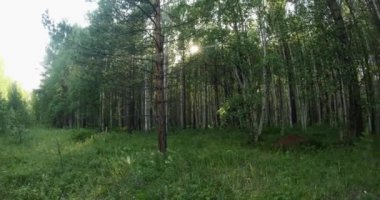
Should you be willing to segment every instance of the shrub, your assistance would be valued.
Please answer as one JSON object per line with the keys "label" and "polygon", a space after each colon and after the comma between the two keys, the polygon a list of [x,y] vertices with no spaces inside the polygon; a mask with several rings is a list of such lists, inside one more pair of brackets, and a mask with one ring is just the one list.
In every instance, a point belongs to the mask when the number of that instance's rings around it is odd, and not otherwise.
{"label": "shrub", "polygon": [[95,133],[95,132],[90,130],[84,129],[79,129],[81,130],[74,131],[72,136],[72,140],[74,140],[76,142],[83,142],[92,137]]}

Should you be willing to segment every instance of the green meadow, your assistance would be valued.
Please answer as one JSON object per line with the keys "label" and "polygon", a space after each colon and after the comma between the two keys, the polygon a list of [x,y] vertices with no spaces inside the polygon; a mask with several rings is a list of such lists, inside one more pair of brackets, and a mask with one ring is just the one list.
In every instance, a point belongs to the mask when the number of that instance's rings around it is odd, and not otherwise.
{"label": "green meadow", "polygon": [[[247,135],[238,130],[221,130],[217,129],[203,130],[169,131],[167,155],[163,155],[157,151],[157,134],[140,132],[126,133],[99,133],[89,130],[66,130],[35,128],[23,134],[21,141],[18,136],[0,135],[0,199],[190,199],[308,199],[380,199],[380,153],[376,139],[365,137],[350,147],[325,143],[321,146],[311,146],[289,149],[275,149],[272,144],[280,136],[275,129],[265,131],[264,140],[258,145],[247,144]],[[316,128],[302,134],[322,140],[330,136],[321,134],[322,128]],[[333,130],[325,132],[333,134]]]}

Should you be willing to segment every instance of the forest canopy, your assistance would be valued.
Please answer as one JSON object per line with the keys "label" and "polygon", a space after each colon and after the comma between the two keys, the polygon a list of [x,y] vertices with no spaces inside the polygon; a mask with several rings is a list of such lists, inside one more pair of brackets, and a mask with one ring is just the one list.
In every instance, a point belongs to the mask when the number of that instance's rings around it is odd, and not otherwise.
{"label": "forest canopy", "polygon": [[[34,92],[33,108],[38,121],[57,127],[75,127],[96,128],[102,131],[119,129],[148,131],[153,127],[159,127],[159,133],[165,133],[170,128],[190,128],[235,127],[247,130],[252,141],[258,141],[264,127],[289,127],[298,126],[305,130],[311,125],[326,124],[342,129],[341,140],[352,140],[365,132],[370,134],[379,133],[379,82],[380,28],[379,3],[373,0],[363,1],[314,1],[300,0],[296,1],[252,0],[172,0],[164,1],[98,0],[98,9],[89,15],[90,23],[89,27],[79,27],[63,21],[56,23],[50,19],[48,13],[43,14],[43,22],[51,37],[45,61],[46,72],[40,89]],[[200,48],[197,52],[190,52],[195,48]]]}
{"label": "forest canopy", "polygon": [[[0,199],[253,199],[257,200],[288,199],[332,199],[343,200],[380,199],[380,22],[379,1],[370,0],[100,0],[85,0],[98,3],[97,9],[90,12],[88,27],[63,21],[55,22],[47,10],[41,17],[42,23],[50,37],[43,63],[45,69],[40,87],[28,96],[16,82],[6,77],[0,59]],[[25,59],[18,52],[15,58]],[[75,0],[72,5],[81,4]]]}

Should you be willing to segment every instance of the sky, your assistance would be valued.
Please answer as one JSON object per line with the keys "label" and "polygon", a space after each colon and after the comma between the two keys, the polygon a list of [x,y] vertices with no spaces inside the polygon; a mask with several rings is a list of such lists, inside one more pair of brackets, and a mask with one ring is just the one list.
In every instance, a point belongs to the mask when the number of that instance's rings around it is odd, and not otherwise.
{"label": "sky", "polygon": [[56,23],[64,19],[73,24],[77,24],[81,26],[88,26],[87,15],[88,12],[96,9],[96,3],[90,3],[83,0],[0,0],[0,57],[3,59],[5,67],[5,74],[13,80],[17,81],[25,90],[30,92],[34,89],[38,89],[41,78],[41,73],[43,73],[43,68],[41,64],[44,58],[45,53],[45,49],[49,42],[49,37],[47,32],[44,28],[41,21],[43,13],[48,10],[51,17]]}

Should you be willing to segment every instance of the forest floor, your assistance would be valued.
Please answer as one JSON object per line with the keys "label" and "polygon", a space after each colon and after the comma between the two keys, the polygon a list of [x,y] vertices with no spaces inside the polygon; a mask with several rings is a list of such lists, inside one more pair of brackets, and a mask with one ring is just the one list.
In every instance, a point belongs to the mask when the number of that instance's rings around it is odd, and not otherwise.
{"label": "forest floor", "polygon": [[[34,128],[23,135],[21,142],[18,137],[4,135],[0,136],[0,199],[153,199],[292,199],[335,199],[380,199],[380,153],[377,142],[369,137],[362,138],[352,146],[326,145],[322,148],[318,147],[298,148],[284,151],[273,149],[273,143],[280,137],[278,129],[265,130],[263,141],[259,147],[247,143],[247,134],[234,130],[199,130],[171,131],[168,137],[168,152],[166,158],[157,152],[156,133],[97,133],[87,130],[65,130]],[[311,129],[304,135],[321,139],[326,144],[336,138],[336,131],[319,127]],[[298,132],[295,130],[287,130],[286,133]]]}

